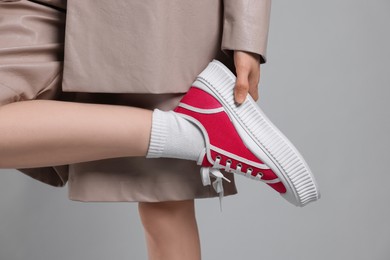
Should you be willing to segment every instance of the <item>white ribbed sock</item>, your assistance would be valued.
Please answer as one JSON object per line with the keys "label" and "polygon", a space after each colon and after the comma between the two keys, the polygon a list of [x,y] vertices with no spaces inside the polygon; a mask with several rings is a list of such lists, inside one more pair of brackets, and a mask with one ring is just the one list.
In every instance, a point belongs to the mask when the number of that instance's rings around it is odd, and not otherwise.
{"label": "white ribbed sock", "polygon": [[156,108],[153,110],[152,119],[152,125],[150,142],[146,158],[157,158],[161,157],[168,158],[176,158],[197,161],[202,151],[205,147],[205,143],[203,134],[197,125],[177,115],[172,111],[163,111]]}

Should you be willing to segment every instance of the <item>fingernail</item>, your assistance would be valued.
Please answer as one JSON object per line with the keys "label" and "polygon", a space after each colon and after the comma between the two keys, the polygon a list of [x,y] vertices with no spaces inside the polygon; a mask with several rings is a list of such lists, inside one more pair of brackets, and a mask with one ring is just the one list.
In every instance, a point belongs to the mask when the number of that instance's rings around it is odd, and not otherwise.
{"label": "fingernail", "polygon": [[242,96],[238,96],[236,100],[237,105],[238,104],[240,104],[244,101],[243,100]]}

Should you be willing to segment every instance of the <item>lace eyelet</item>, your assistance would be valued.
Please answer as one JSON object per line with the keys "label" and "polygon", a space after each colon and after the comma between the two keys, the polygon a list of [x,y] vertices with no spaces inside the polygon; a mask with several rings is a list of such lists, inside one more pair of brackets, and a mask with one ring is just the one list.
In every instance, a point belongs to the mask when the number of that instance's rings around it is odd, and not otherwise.
{"label": "lace eyelet", "polygon": [[242,167],[242,164],[240,163],[239,162],[236,166],[236,170],[239,171],[240,174],[245,175],[245,173],[241,171]]}
{"label": "lace eyelet", "polygon": [[231,159],[227,159],[226,162],[226,163],[230,163],[231,164],[232,163]]}
{"label": "lace eyelet", "polygon": [[253,168],[249,168],[248,167],[247,172],[249,172],[250,175],[253,171]]}
{"label": "lace eyelet", "polygon": [[218,155],[217,154],[216,159],[221,159],[221,157],[222,156]]}
{"label": "lace eyelet", "polygon": [[261,172],[259,172],[258,171],[257,176],[259,176],[260,179],[265,175]]}

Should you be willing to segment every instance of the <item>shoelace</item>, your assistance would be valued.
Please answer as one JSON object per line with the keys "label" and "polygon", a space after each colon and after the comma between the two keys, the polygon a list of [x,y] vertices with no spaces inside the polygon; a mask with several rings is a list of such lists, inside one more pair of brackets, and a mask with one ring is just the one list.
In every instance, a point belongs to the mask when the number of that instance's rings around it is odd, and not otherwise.
{"label": "shoelace", "polygon": [[259,178],[260,181],[262,176],[263,175],[259,175],[259,177],[251,175],[253,169],[250,168],[249,167],[245,174],[241,171],[242,165],[240,164],[237,165],[236,169],[230,168],[231,160],[227,160],[227,165],[225,166],[220,164],[221,157],[217,156],[214,162],[212,167],[201,167],[200,173],[201,171],[202,182],[204,186],[211,185],[211,181],[210,176],[214,177],[216,180],[212,184],[214,190],[218,193],[219,197],[220,210],[222,211],[222,199],[224,195],[223,180],[227,181],[230,183],[231,181],[225,177],[219,169],[223,169],[229,172],[234,172],[243,175],[250,176],[250,178]]}
{"label": "shoelace", "polygon": [[220,210],[222,211],[222,199],[224,195],[223,182],[224,179],[230,183],[231,181],[224,176],[218,169],[211,167],[201,167],[201,170],[202,182],[204,186],[211,185],[211,182],[210,175],[214,177],[216,180],[212,182],[212,185],[215,191],[218,193],[219,197]]}

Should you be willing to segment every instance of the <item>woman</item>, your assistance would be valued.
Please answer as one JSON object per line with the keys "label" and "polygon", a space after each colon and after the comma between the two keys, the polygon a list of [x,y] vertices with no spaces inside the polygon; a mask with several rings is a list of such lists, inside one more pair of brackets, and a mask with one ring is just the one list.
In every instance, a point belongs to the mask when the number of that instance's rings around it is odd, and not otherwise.
{"label": "woman", "polygon": [[[170,110],[176,107],[196,77],[212,58],[218,58],[238,76],[234,90],[235,100],[238,104],[243,103],[248,93],[257,101],[260,65],[266,61],[265,55],[269,21],[270,0],[251,1],[247,0],[197,1],[118,1],[113,5],[108,1],[69,1],[53,0],[29,1],[25,0],[13,1],[0,1],[0,87],[0,119],[2,130],[1,168],[14,168],[50,185],[62,186],[69,182],[69,199],[83,201],[139,201],[139,211],[146,232],[149,259],[200,259],[200,246],[194,210],[194,199],[219,196],[211,186],[203,186],[199,174],[200,166],[191,161],[172,158],[144,159],[150,149],[149,139],[152,134],[152,109]],[[230,174],[230,183],[224,182],[224,196],[236,194],[234,179]],[[99,44],[106,47],[104,39],[112,44],[112,48],[100,49]],[[62,57],[65,39],[65,63]],[[115,55],[111,64],[108,60]],[[159,24],[159,29],[151,30]],[[138,134],[136,139],[131,133]]]}

